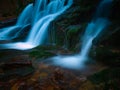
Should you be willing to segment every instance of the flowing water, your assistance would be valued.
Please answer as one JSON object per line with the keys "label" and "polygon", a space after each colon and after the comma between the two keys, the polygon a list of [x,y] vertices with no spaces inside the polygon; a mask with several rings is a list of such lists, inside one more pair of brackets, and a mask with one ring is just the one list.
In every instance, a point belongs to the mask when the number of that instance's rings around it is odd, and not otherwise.
{"label": "flowing water", "polygon": [[21,28],[24,28],[26,26],[28,25],[26,24],[30,24],[29,19],[31,14],[32,8],[33,7],[32,4],[29,4],[23,11],[20,15],[16,24],[13,26],[8,27],[0,29],[0,40],[10,40],[15,38],[18,37],[19,32],[23,29]]}
{"label": "flowing water", "polygon": [[24,50],[33,48],[41,44],[43,44],[43,42],[47,36],[47,31],[51,21],[52,21],[58,16],[61,14],[71,6],[73,2],[72,0],[49,0],[49,3],[48,0],[36,0],[34,6],[32,5],[34,4],[29,4],[23,11],[19,17],[17,23],[13,26],[12,26],[5,28],[0,29],[0,40],[9,40],[13,39],[17,37],[19,37],[19,32],[21,32],[25,26],[29,25],[30,23],[31,27],[30,31],[27,37],[24,42],[18,42],[14,43],[0,44],[0,48],[3,49],[15,49]]}
{"label": "flowing water", "polygon": [[[31,25],[31,29],[29,33],[29,34],[25,40],[25,42],[21,42],[5,44],[1,44],[0,47],[4,48],[5,49],[10,48],[15,49],[19,49],[23,50],[33,48],[43,43],[44,39],[46,38],[47,34],[46,34],[51,21],[53,21],[56,17],[62,13],[72,5],[72,0],[51,0],[48,3],[48,0],[36,0],[35,5],[31,4],[28,5],[20,16],[16,25],[9,27],[1,29],[0,35],[0,39],[2,40],[11,39],[15,37],[17,37],[17,32],[19,32],[19,30],[23,30],[21,28],[26,25],[29,24]],[[61,56],[61,55],[54,57],[50,58],[52,59],[51,63],[55,65],[61,66],[66,68],[77,69],[81,68],[83,67],[85,62],[88,58],[88,56],[90,49],[92,45],[92,42],[109,24],[109,20],[107,19],[109,12],[110,7],[112,2],[112,0],[102,0],[98,7],[94,16],[90,23],[89,22],[87,26],[85,32],[82,38],[82,43],[81,50],[77,55],[69,56]],[[11,32],[16,32],[14,35],[10,36]],[[67,3],[65,2],[67,1]]]}
{"label": "flowing water", "polygon": [[[102,1],[99,5],[96,11],[95,15],[90,23],[89,22],[86,28],[85,32],[82,38],[82,42],[81,51],[80,50],[79,54],[72,56],[57,56],[52,58],[53,62],[53,64],[67,68],[74,69],[79,69],[85,66],[85,62],[88,60],[88,56],[90,49],[92,45],[92,42],[102,31],[103,30],[109,25],[109,19],[108,21],[107,17],[109,13],[108,12],[112,3],[112,0],[102,0]],[[106,12],[108,13],[105,13]]]}

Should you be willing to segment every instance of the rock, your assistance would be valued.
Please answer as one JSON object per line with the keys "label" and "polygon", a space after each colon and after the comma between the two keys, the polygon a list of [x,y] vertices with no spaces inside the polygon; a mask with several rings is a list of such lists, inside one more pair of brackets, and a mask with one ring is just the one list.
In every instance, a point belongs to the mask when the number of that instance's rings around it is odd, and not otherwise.
{"label": "rock", "polygon": [[5,26],[10,26],[15,24],[17,19],[15,18],[12,19],[12,17],[10,20],[2,21],[0,23],[0,28],[7,27]]}
{"label": "rock", "polygon": [[[68,49],[72,48],[70,47],[74,48],[78,45],[79,41],[78,39],[80,39],[81,33],[81,32],[85,30],[85,28],[86,24],[90,21],[97,6],[99,2],[99,0],[88,1],[86,0],[74,0],[74,2],[72,6],[66,11],[63,14],[56,18],[56,20],[54,20],[54,29],[56,32],[55,31],[56,37],[56,44],[66,48],[70,48]],[[74,29],[77,28],[78,30],[79,26],[77,25],[80,25],[80,27],[83,27],[77,31],[79,32],[76,31],[76,34],[71,32],[71,36],[70,34],[67,33],[73,30],[68,30],[72,28],[69,27],[74,27]],[[65,39],[68,39],[68,37],[66,36],[69,36],[69,41]],[[76,43],[77,41],[77,45]]]}
{"label": "rock", "polygon": [[[70,50],[66,50],[66,49],[56,45],[51,46],[53,45],[47,45],[41,46],[43,45],[39,46],[32,50],[29,54],[29,55],[32,59],[33,57],[35,61],[35,59],[40,59],[41,61],[53,56],[60,55],[60,54],[63,55],[61,54],[65,55],[68,54],[66,55],[73,53],[73,52],[68,51]],[[34,62],[34,61],[33,60],[33,62]]]}
{"label": "rock", "polygon": [[[101,44],[107,47],[107,46],[112,47],[116,49],[120,50],[120,46],[119,48],[120,44],[119,40],[120,32],[120,27],[119,26],[115,26],[117,27],[114,27],[110,29],[108,29],[107,33],[104,34],[102,38],[101,36],[101,40],[98,41],[100,41],[99,44]],[[112,26],[111,25],[111,27],[112,27]]]}
{"label": "rock", "polygon": [[112,68],[106,69],[94,74],[95,75],[92,75],[88,78],[94,85],[96,89],[97,90],[104,90],[104,89],[108,90],[112,89],[113,90],[119,90],[120,89],[119,85],[120,79],[119,74],[120,76],[120,68],[119,67],[117,68]]}
{"label": "rock", "polygon": [[91,57],[93,57],[93,59],[102,63],[107,64],[107,65],[112,67],[116,67],[120,66],[120,50],[108,47],[107,47],[101,46],[103,47],[98,47],[93,51],[91,51],[90,55],[91,53]]}
{"label": "rock", "polygon": [[8,69],[3,72],[5,73],[1,74],[0,75],[0,81],[7,82],[5,81],[9,81],[9,80],[14,78],[14,79],[19,77],[23,77],[30,74],[34,72],[34,68],[32,67],[19,67],[21,68],[16,68],[9,70]]}
{"label": "rock", "polygon": [[92,82],[88,81],[87,81],[81,85],[78,90],[96,90],[95,87],[95,86]]}
{"label": "rock", "polygon": [[47,46],[41,46],[37,47],[34,49],[29,53],[30,57],[37,58],[43,58],[41,59],[45,58],[44,59],[55,55],[56,54],[55,50],[58,48],[54,46],[49,46],[45,45]]}
{"label": "rock", "polygon": [[69,26],[66,30],[66,34],[67,40],[66,41],[67,47],[68,49],[73,48],[75,49],[75,47],[77,44],[78,42],[79,44],[80,39],[79,41],[80,37],[81,32],[82,34],[82,29],[81,25],[73,25]]}
{"label": "rock", "polygon": [[17,35],[18,36],[14,38],[13,41],[18,42],[16,41],[25,40],[23,39],[27,38],[28,35],[31,27],[31,25],[29,24],[19,29],[19,31]]}

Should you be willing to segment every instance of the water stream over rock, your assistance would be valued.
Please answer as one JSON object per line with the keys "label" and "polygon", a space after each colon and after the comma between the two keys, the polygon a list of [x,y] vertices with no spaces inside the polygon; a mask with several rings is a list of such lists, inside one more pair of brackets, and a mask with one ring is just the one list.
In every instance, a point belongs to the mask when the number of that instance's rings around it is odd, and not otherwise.
{"label": "water stream over rock", "polygon": [[[0,29],[0,40],[8,40],[17,37],[19,30],[22,30],[22,26],[23,27],[29,24],[31,25],[31,28],[29,33],[27,37],[24,42],[20,42],[4,44],[0,44],[0,47],[3,49],[16,49],[23,50],[30,49],[42,44],[45,39],[47,36],[47,34],[46,34],[51,21],[53,21],[57,16],[61,14],[72,5],[73,1],[71,0],[50,0],[49,2],[46,0],[36,0],[34,7],[33,4],[29,4],[24,10],[20,16],[16,25],[9,27]],[[77,69],[78,69],[84,66],[85,61],[88,59],[88,54],[90,50],[92,45],[92,41],[109,25],[108,14],[112,1],[113,0],[102,0],[97,9],[95,15],[91,21],[92,22],[89,22],[87,26],[84,34],[82,38],[82,43],[81,50],[77,55],[69,56],[61,56],[61,55],[54,57],[50,58],[52,59],[51,63],[55,65],[61,66],[66,68]],[[14,36],[13,34],[14,31]]]}
{"label": "water stream over rock", "polygon": [[67,68],[74,69],[79,69],[85,66],[85,63],[88,59],[88,54],[91,48],[92,44],[92,42],[102,31],[103,30],[109,25],[109,19],[108,21],[107,17],[109,13],[104,13],[106,12],[107,9],[107,12],[108,12],[112,3],[112,0],[102,0],[97,9],[95,15],[91,21],[87,26],[85,32],[83,36],[82,41],[81,52],[80,50],[79,54],[72,56],[57,56],[52,58],[53,62],[53,64]]}
{"label": "water stream over rock", "polygon": [[34,7],[33,4],[29,4],[23,11],[20,15],[17,22],[14,26],[12,26],[5,28],[0,29],[0,40],[10,40],[14,38],[18,37],[20,31],[21,33],[22,28],[29,24],[32,26],[28,35],[27,38],[25,38],[24,42],[19,42],[3,44],[0,44],[0,48],[3,49],[12,49],[25,50],[33,48],[39,45],[43,44],[44,39],[48,36],[46,34],[51,21],[52,21],[58,16],[61,14],[71,6],[73,2],[72,0],[50,0],[48,3],[48,0],[36,0]]}

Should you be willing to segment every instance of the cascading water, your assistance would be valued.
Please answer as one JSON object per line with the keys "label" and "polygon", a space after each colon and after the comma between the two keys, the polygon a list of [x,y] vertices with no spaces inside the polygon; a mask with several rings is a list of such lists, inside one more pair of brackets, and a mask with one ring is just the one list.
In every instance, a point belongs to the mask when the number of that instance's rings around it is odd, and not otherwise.
{"label": "cascading water", "polygon": [[108,27],[109,22],[107,18],[107,17],[109,13],[106,13],[106,9],[107,11],[108,12],[112,3],[112,0],[102,0],[102,1],[98,7],[96,11],[95,15],[90,23],[88,23],[88,26],[87,26],[84,34],[82,40],[82,45],[80,53],[76,55],[72,56],[57,56],[52,58],[53,62],[53,64],[67,68],[74,69],[78,69],[83,67],[85,62],[88,58],[88,54],[92,45],[92,41],[100,34],[102,30],[104,30],[107,25]]}
{"label": "cascading water", "polygon": [[[31,29],[27,38],[25,42],[21,42],[5,44],[0,44],[0,47],[6,49],[10,48],[13,49],[18,49],[22,50],[29,49],[33,48],[43,43],[44,38],[45,40],[47,30],[50,23],[52,21],[59,15],[72,5],[72,0],[50,0],[49,1],[49,3],[48,0],[36,0],[34,7],[33,4],[28,5],[19,18],[17,24],[13,26],[6,28],[1,29],[0,32],[0,40],[5,40],[12,39],[16,37],[17,37],[19,30],[22,30],[22,28],[29,24],[31,25]],[[92,41],[101,33],[101,31],[105,29],[105,28],[109,23],[108,19],[107,18],[110,6],[111,6],[112,0],[102,0],[96,11],[95,15],[90,23],[88,23],[88,25],[83,36],[82,40],[82,44],[80,53],[76,55],[72,56],[58,56],[51,58],[52,60],[52,64],[64,67],[73,69],[77,69],[83,66],[88,57],[88,54],[92,45]],[[10,32],[16,32],[13,36],[9,35],[12,33]],[[106,12],[107,9],[107,14]],[[67,1],[67,3],[65,2]]]}
{"label": "cascading water", "polygon": [[36,0],[35,3],[34,7],[33,4],[29,4],[24,10],[18,19],[17,23],[16,24],[16,25],[9,27],[0,29],[0,40],[8,40],[18,37],[19,32],[23,29],[22,28],[30,24],[31,25],[31,29],[25,42],[20,42],[4,44],[0,44],[0,48],[5,49],[17,49],[24,50],[33,48],[43,43],[44,39],[45,39],[49,24],[50,24],[50,22],[54,20],[57,16],[61,14],[72,5],[73,1],[71,0],[49,0],[49,3],[48,0]]}
{"label": "cascading water", "polygon": [[33,8],[32,4],[29,4],[23,11],[20,15],[17,22],[14,26],[12,26],[5,28],[0,29],[0,40],[10,40],[15,38],[18,37],[19,32],[23,29],[21,28],[23,28],[29,24],[30,24],[30,20],[29,22],[31,13],[32,9],[32,6]]}

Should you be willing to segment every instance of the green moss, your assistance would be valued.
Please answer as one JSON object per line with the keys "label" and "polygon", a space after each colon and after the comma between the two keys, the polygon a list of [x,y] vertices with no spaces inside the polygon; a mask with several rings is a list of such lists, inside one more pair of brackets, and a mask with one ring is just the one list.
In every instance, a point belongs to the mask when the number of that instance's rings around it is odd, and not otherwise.
{"label": "green moss", "polygon": [[57,47],[53,46],[40,46],[34,49],[34,50],[29,53],[30,57],[39,58],[46,58],[51,57],[55,55],[56,54],[51,52],[57,49]]}
{"label": "green moss", "polygon": [[75,26],[77,27],[73,26],[75,27],[70,27],[67,33],[68,36],[71,36],[73,34],[79,33],[78,32],[80,29],[80,27]]}
{"label": "green moss", "polygon": [[78,40],[79,36],[80,26],[70,26],[67,31],[67,37],[68,43],[68,47],[71,48],[75,47],[75,45],[79,42],[79,38]]}
{"label": "green moss", "polygon": [[51,53],[46,51],[38,50],[40,51],[34,50],[36,51],[32,51],[30,54],[31,57],[40,58],[47,58],[52,56],[55,55]]}

